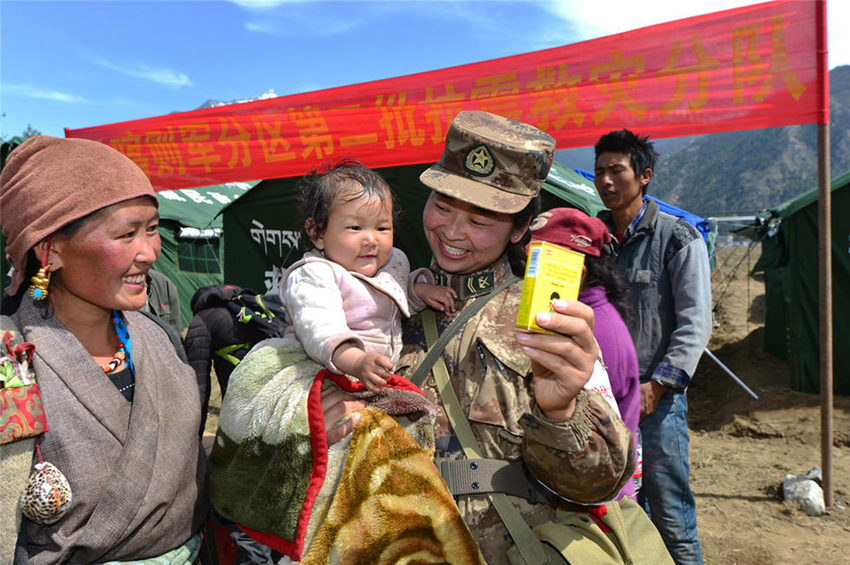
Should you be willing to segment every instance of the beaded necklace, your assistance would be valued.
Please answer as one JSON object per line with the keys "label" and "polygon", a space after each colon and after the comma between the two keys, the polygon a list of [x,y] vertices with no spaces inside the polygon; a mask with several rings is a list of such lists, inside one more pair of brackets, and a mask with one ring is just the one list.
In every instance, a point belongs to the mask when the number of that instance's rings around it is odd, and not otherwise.
{"label": "beaded necklace", "polygon": [[117,346],[117,350],[110,361],[104,365],[102,367],[105,373],[110,373],[116,370],[121,364],[124,360],[126,356],[126,351],[122,342],[119,339]]}
{"label": "beaded necklace", "polygon": [[121,365],[123,361],[128,360],[128,365],[132,373],[132,361],[128,359],[129,346],[125,346],[125,340],[129,345],[129,335],[122,317],[121,319],[117,310],[112,310],[112,321],[116,331],[117,339],[117,349],[111,360],[101,367],[106,374],[110,373],[114,371]]}

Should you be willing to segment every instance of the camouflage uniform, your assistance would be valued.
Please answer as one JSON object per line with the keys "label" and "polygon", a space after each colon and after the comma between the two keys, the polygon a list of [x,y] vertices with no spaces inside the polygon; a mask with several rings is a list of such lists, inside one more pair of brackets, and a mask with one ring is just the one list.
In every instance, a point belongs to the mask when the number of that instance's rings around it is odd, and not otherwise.
{"label": "camouflage uniform", "polygon": [[[590,503],[613,499],[634,470],[630,432],[598,393],[583,390],[577,397],[576,412],[570,421],[558,422],[547,419],[535,405],[531,388],[530,361],[521,351],[515,337],[515,318],[521,294],[521,283],[515,283],[494,297],[450,341],[443,354],[455,390],[485,457],[514,461],[523,458],[528,468],[550,488],[571,499]],[[508,563],[506,553],[512,544],[508,533],[486,495],[459,496],[458,506],[489,564]],[[437,391],[433,375],[429,374],[422,386],[423,394],[438,407],[435,435],[437,460],[465,458],[462,450],[450,427]],[[404,337],[405,345],[397,372],[410,377],[425,355],[426,348],[421,318],[416,316],[408,321]],[[554,509],[544,504],[532,504],[518,497],[510,497],[531,527],[554,518]],[[487,284],[496,286],[512,274],[507,259],[491,266],[492,277]],[[475,295],[459,300],[458,312],[449,317],[437,313],[438,330],[442,332]],[[460,277],[447,275],[432,266],[436,273],[456,285]],[[481,273],[472,276],[483,281],[488,277]]]}

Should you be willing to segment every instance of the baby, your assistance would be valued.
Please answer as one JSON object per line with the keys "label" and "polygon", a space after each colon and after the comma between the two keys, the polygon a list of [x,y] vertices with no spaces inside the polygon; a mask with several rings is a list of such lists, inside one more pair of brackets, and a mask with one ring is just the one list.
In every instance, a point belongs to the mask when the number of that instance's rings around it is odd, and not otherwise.
{"label": "baby", "polygon": [[380,175],[354,161],[344,161],[325,173],[311,172],[303,182],[305,201],[303,233],[312,248],[285,272],[280,288],[288,320],[287,336],[294,334],[309,356],[332,372],[356,377],[369,392],[376,392],[393,371],[401,350],[401,318],[428,306],[444,312],[453,312],[456,294],[452,289],[431,284],[433,278],[426,268],[410,273],[409,261],[403,252],[393,247],[393,200],[390,188]]}

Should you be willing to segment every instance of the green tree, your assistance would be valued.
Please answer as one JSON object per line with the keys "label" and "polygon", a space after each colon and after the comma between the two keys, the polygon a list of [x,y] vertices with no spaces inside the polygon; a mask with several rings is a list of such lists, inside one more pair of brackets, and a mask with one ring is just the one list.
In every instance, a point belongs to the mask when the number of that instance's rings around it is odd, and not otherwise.
{"label": "green tree", "polygon": [[41,134],[41,132],[35,129],[29,123],[27,128],[19,135],[7,138],[0,136],[0,143],[10,142],[11,143],[19,144],[28,139],[36,136]]}

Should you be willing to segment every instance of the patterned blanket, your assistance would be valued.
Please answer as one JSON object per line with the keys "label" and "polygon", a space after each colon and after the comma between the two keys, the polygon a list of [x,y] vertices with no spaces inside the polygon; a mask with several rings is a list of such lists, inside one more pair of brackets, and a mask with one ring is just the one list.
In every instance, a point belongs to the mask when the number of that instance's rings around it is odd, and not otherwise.
{"label": "patterned blanket", "polygon": [[[478,550],[433,462],[433,408],[412,383],[395,376],[378,395],[369,395],[359,382],[329,372],[308,358],[299,344],[273,338],[257,345],[233,371],[221,409],[219,428],[210,458],[210,495],[214,507],[256,540],[302,563],[394,563],[412,560],[422,563],[484,563]],[[336,385],[368,401],[352,436],[328,448],[320,402],[322,388]]]}

